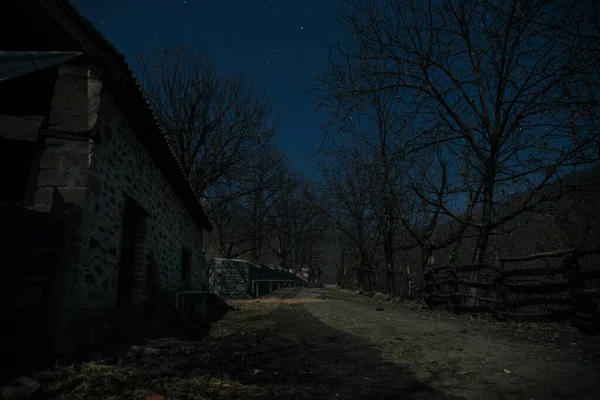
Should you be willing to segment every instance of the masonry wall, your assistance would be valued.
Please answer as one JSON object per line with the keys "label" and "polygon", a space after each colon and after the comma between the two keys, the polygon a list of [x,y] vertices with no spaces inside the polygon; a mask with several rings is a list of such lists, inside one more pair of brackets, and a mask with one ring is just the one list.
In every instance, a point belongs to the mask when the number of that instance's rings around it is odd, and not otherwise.
{"label": "masonry wall", "polygon": [[[251,283],[255,280],[288,280],[303,283],[303,281],[288,271],[280,267],[255,264],[244,260],[216,258],[209,260],[208,264],[210,269],[210,291],[225,299],[246,299],[255,296],[254,289]],[[269,292],[269,282],[260,283],[259,292],[262,294]],[[276,284],[270,286],[271,290],[276,290]]]}
{"label": "masonry wall", "polygon": [[233,260],[217,258],[208,261],[210,272],[210,291],[225,299],[247,299],[251,297],[250,267],[251,263],[241,260]]}
{"label": "masonry wall", "polygon": [[[121,223],[126,195],[132,198],[147,213],[145,249],[144,259],[155,263],[159,285],[166,290],[177,290],[185,288],[181,275],[183,247],[191,253],[190,289],[201,289],[202,270],[204,266],[202,251],[202,230],[192,218],[176,195],[171,185],[151,158],[146,148],[139,142],[124,116],[121,114],[107,89],[101,92],[99,122],[101,142],[94,149],[93,157],[96,163],[93,173],[101,184],[100,193],[97,197],[97,211],[95,224],[92,230],[90,241],[91,266],[100,280],[109,279],[109,293],[114,294],[116,289],[116,275],[120,249]],[[141,275],[135,277],[140,283],[144,278],[144,271],[138,271]],[[142,297],[144,293],[136,293]]]}
{"label": "masonry wall", "polygon": [[80,335],[74,344],[92,342],[100,338],[103,330],[109,329],[116,308],[123,213],[127,195],[148,214],[143,229],[145,234],[135,242],[136,259],[133,302],[139,304],[145,299],[148,287],[146,266],[154,264],[158,284],[162,289],[171,291],[185,288],[181,275],[183,247],[191,254],[190,289],[200,289],[205,270],[202,252],[203,240],[202,229],[196,224],[175,194],[169,182],[150,157],[146,148],[139,142],[102,81],[102,71],[94,70],[84,65],[65,65],[60,67],[49,122],[50,130],[41,157],[35,204],[36,209],[49,210],[55,198],[52,190],[56,187],[66,202],[71,202],[82,207],[83,213],[73,232],[72,255],[71,264],[61,280],[61,299],[63,320],[56,326],[59,331],[67,329]]}

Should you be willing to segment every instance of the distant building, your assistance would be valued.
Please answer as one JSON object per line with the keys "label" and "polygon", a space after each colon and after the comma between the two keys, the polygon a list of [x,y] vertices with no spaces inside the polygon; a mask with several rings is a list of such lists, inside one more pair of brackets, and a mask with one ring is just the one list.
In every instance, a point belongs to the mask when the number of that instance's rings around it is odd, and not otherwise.
{"label": "distant building", "polygon": [[301,279],[306,282],[308,282],[308,275],[304,273],[300,272],[297,272],[296,274],[296,278],[297,277]]}

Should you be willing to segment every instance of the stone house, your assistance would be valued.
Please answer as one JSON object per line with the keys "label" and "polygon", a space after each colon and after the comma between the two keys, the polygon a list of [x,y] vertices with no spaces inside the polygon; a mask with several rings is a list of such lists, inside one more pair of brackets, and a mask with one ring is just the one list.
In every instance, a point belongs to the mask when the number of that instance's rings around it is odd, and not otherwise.
{"label": "stone house", "polygon": [[4,40],[0,47],[0,165],[0,178],[3,183],[0,200],[18,203],[35,210],[49,212],[64,203],[71,203],[82,208],[72,233],[70,262],[61,277],[59,330],[84,332],[82,341],[93,341],[117,309],[127,313],[142,304],[148,293],[149,277],[154,277],[158,285],[167,291],[207,289],[208,273],[203,254],[203,232],[213,230],[206,213],[160,129],[131,70],[121,54],[82,16],[65,0],[24,0],[7,4],[0,19],[0,33]]}

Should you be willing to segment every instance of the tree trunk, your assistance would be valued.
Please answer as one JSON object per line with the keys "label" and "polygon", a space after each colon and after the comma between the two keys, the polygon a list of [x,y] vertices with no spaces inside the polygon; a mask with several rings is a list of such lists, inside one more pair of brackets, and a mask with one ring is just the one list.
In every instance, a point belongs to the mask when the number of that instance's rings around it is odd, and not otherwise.
{"label": "tree trunk", "polygon": [[[481,227],[479,231],[472,259],[472,264],[480,264],[484,262],[491,232],[490,225],[492,221],[493,202],[495,175],[495,159],[493,155],[487,163],[484,177],[485,183],[483,194],[483,202],[481,218]],[[477,270],[476,272],[472,273],[470,279],[474,282],[480,282],[481,270]],[[471,287],[469,291],[473,296],[477,296],[479,289]],[[468,305],[477,305],[478,301],[474,298],[469,298]]]}
{"label": "tree trunk", "polygon": [[393,297],[396,293],[395,292],[395,278],[394,267],[393,258],[387,265],[386,275],[387,287],[388,295]]}
{"label": "tree trunk", "polygon": [[427,244],[423,244],[421,248],[422,257],[421,258],[421,262],[419,267],[416,272],[416,283],[418,286],[418,294],[417,292],[419,298],[423,297],[424,290],[425,286],[425,272],[428,267],[429,261],[432,256],[433,250],[431,246]]}
{"label": "tree trunk", "polygon": [[[384,252],[386,268],[386,283],[388,295],[393,296],[395,295],[395,288],[394,259],[393,239],[395,232],[394,226],[390,216],[390,218],[387,218],[387,225],[385,238],[384,243]],[[386,215],[390,215],[391,211],[391,207],[387,207],[386,211]]]}

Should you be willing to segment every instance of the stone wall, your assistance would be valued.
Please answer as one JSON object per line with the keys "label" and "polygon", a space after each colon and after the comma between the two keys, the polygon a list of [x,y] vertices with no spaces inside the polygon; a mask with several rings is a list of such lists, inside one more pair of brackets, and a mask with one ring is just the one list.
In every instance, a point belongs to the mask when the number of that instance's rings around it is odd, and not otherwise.
{"label": "stone wall", "polygon": [[35,205],[37,209],[43,210],[51,207],[53,188],[57,188],[65,201],[81,206],[83,211],[73,233],[73,252],[70,269],[65,272],[61,291],[63,311],[59,329],[73,328],[91,340],[110,324],[116,305],[123,214],[126,198],[132,199],[145,213],[143,235],[135,240],[135,257],[134,302],[143,302],[147,289],[146,266],[150,260],[155,264],[157,283],[162,289],[172,291],[184,288],[182,276],[182,257],[184,248],[191,256],[191,271],[187,288],[200,290],[207,276],[202,250],[203,233],[174,192],[171,184],[139,141],[102,81],[102,71],[82,65],[62,65],[59,70],[49,123],[50,128],[41,157]]}
{"label": "stone wall", "polygon": [[192,218],[176,195],[170,183],[151,158],[147,150],[138,140],[127,121],[119,111],[109,92],[103,89],[101,97],[101,111],[99,115],[101,143],[94,148],[93,158],[97,161],[94,173],[101,185],[101,192],[97,199],[97,211],[95,224],[90,240],[91,266],[96,269],[98,278],[110,280],[109,287],[114,294],[116,265],[119,259],[121,227],[121,221],[125,198],[129,196],[147,213],[146,258],[155,260],[158,276],[158,282],[164,290],[177,290],[185,288],[182,276],[182,256],[184,247],[191,255],[190,289],[201,289],[204,264],[204,258],[202,253],[203,237],[202,230]]}
{"label": "stone wall", "polygon": [[[255,280],[269,279],[272,280],[289,280],[301,283],[304,282],[294,274],[280,267],[255,264],[244,260],[216,258],[208,261],[210,273],[210,291],[225,299],[247,299],[255,295],[252,283]],[[264,282],[260,284],[259,290],[260,294],[267,294],[270,290],[275,290],[276,286],[269,287],[269,283]]]}

